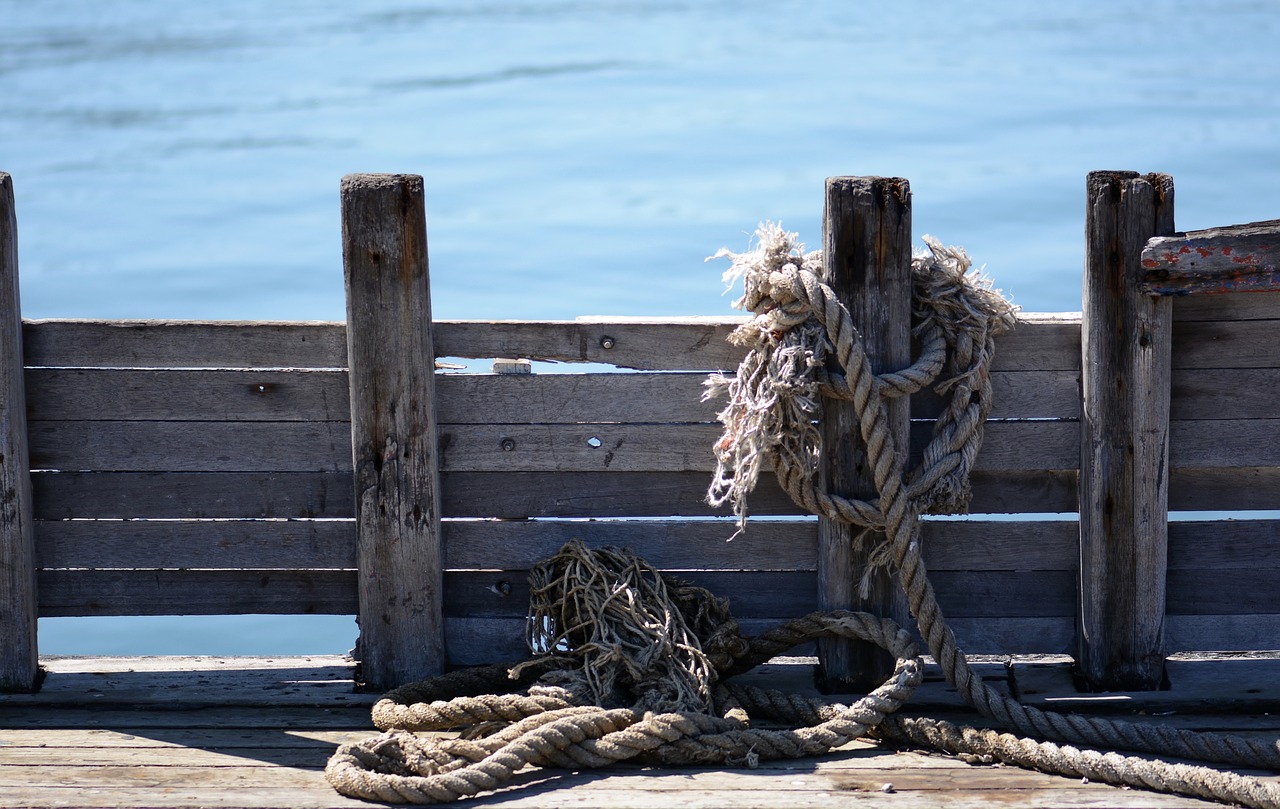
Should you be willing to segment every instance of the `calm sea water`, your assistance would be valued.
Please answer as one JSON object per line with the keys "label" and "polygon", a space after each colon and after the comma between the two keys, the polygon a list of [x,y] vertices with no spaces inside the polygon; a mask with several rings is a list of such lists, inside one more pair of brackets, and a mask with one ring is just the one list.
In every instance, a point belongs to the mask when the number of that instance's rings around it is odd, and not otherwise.
{"label": "calm sea water", "polygon": [[[1085,173],[1096,168],[1165,171],[1175,176],[1179,226],[1185,229],[1280,217],[1280,7],[1266,0],[1212,3],[1170,0],[1057,3],[797,2],[466,2],[243,0],[204,4],[124,0],[109,3],[0,0],[0,169],[13,174],[20,220],[23,310],[27,317],[342,319],[338,192],[340,176],[357,171],[412,172],[425,176],[435,313],[442,318],[568,318],[583,314],[717,314],[729,311],[716,267],[702,261],[719,247],[742,248],[758,220],[775,219],[818,244],[824,177],[841,174],[906,176],[913,184],[915,229],[964,246],[1026,310],[1078,310]],[[345,651],[356,634],[350,618],[42,620],[43,652],[269,653]]]}

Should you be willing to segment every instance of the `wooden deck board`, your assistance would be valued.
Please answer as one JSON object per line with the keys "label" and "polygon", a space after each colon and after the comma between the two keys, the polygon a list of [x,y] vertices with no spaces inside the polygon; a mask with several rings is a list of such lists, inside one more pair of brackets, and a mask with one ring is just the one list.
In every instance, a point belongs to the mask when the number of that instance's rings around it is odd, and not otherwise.
{"label": "wooden deck board", "polygon": [[[46,658],[42,662],[49,674],[40,694],[0,694],[0,806],[33,808],[214,807],[333,809],[372,805],[342,798],[324,782],[322,768],[337,745],[374,734],[367,710],[376,696],[354,692],[348,682],[352,663],[337,656],[260,658],[170,657],[158,658]],[[554,806],[588,809],[665,809],[670,806],[769,809],[776,807],[983,807],[1115,807],[1187,809],[1211,804],[997,766],[972,766],[954,759],[861,740],[816,760],[766,762],[752,771],[648,769],[628,766],[586,772],[526,771],[506,788],[462,805],[520,808]],[[1199,658],[1172,661],[1173,690],[1154,695],[1079,695],[1072,692],[1066,658],[1019,658],[1013,666],[1025,700],[1131,714],[1164,714],[1154,719],[1179,726],[1275,736],[1280,728],[1280,659],[1255,654],[1227,660],[1227,678],[1236,685],[1218,690],[1237,710],[1198,715],[1212,670]],[[912,710],[959,721],[974,721],[932,667]],[[794,659],[744,675],[756,684],[812,692],[808,660]],[[977,666],[992,683],[1007,682],[1004,665],[993,659]]]}

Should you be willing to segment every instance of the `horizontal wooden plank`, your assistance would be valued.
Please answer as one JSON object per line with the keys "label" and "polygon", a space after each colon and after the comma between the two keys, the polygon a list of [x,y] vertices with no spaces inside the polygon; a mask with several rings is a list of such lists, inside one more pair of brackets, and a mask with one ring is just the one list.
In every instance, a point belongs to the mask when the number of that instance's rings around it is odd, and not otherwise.
{"label": "horizontal wooden plank", "polygon": [[[1169,523],[1168,570],[1189,572],[1210,571],[1239,570],[1277,567],[1275,560],[1280,554],[1280,519],[1242,520],[1231,519],[1207,521],[1174,521]],[[1275,584],[1280,587],[1280,578]]]}
{"label": "horizontal wooden plank", "polygon": [[1140,255],[1146,278],[1141,286],[1148,294],[1179,295],[1217,293],[1280,289],[1280,220],[1266,221],[1150,238]]}
{"label": "horizontal wooden plank", "polygon": [[[31,420],[226,421],[344,421],[350,418],[347,372],[324,370],[178,370],[75,368],[31,368],[25,373]],[[593,373],[523,375],[443,374],[438,377],[438,416],[442,423],[637,423],[713,422],[724,401],[701,402],[707,376],[702,373]],[[993,373],[994,405],[990,418],[1079,418],[1078,371],[1019,371]],[[935,418],[942,406],[938,395],[924,392],[912,400],[915,418]]]}
{"label": "horizontal wooden plank", "polygon": [[1259,614],[1169,615],[1166,620],[1166,648],[1171,653],[1190,651],[1237,651],[1276,650],[1280,642],[1280,613]]}
{"label": "horizontal wooden plank", "polygon": [[164,520],[67,520],[35,522],[37,565],[42,568],[202,568],[308,570],[317,569],[355,569],[356,563],[354,520],[222,520],[182,521]]}
{"label": "horizontal wooden plank", "polygon": [[1276,306],[1275,319],[1257,320],[1175,320],[1173,326],[1172,349],[1172,366],[1176,373],[1182,369],[1198,368],[1211,369],[1234,368],[1280,368],[1280,342],[1274,338],[1280,323],[1280,306]]}
{"label": "horizontal wooden plank", "polygon": [[[1280,614],[1280,565],[1272,555],[1256,560],[1256,566],[1221,569],[1172,569],[1168,571],[1166,602],[1167,614],[1176,615]],[[1280,637],[1275,640],[1280,646]]]}
{"label": "horizontal wooden plank", "polygon": [[1172,469],[1251,467],[1280,466],[1280,418],[1259,419],[1227,419],[1216,421],[1171,421],[1169,436],[1169,462]]}
{"label": "horizontal wooden plank", "polygon": [[24,358],[27,366],[78,367],[193,368],[343,368],[347,367],[345,323],[327,322],[177,321],[153,320],[50,320],[24,320],[23,329]]}
{"label": "horizontal wooden plank", "polygon": [[348,422],[217,422],[33,421],[29,423],[30,461],[32,470],[173,472],[301,472],[312,471],[349,472],[352,468],[351,435]]}
{"label": "horizontal wooden plank", "polygon": [[1175,324],[1181,321],[1229,321],[1274,320],[1280,317],[1280,290],[1216,295],[1195,295],[1174,297],[1172,301]]}
{"label": "horizontal wooden plank", "polygon": [[1203,511],[1264,510],[1280,508],[1280,467],[1243,467],[1239,468],[1171,469],[1168,499],[1170,511]]}
{"label": "horizontal wooden plank", "polygon": [[354,518],[354,491],[351,472],[329,472],[187,473],[175,472],[33,472],[33,511],[37,520],[170,518],[175,519],[255,518]]}
{"label": "horizontal wooden plank", "polygon": [[441,357],[474,358],[514,357],[557,362],[591,362],[644,370],[731,370],[739,364],[744,352],[727,341],[729,334],[748,318],[738,317],[636,318],[587,318],[571,321],[437,321],[432,324],[437,355]]}
{"label": "horizontal wooden plank", "polygon": [[195,370],[31,368],[25,372],[28,408],[30,420],[231,421],[350,421],[348,381],[346,371],[322,370]]}
{"label": "horizontal wooden plank", "polygon": [[[736,522],[724,520],[698,521],[652,520],[448,520],[443,523],[446,567],[457,569],[525,569],[556,552],[566,542],[577,539],[591,547],[618,546],[630,548],[654,565],[667,569],[816,570],[816,519],[757,521],[735,537]],[[1077,528],[1075,521],[995,521],[927,519],[922,526],[924,557],[929,570],[1074,570],[1078,567]],[[1249,532],[1242,532],[1232,559],[1251,548]]]}
{"label": "horizontal wooden plank", "polygon": [[[438,356],[465,358],[515,357],[558,362],[591,362],[642,370],[734,370],[746,352],[726,342],[728,336],[746,317],[645,318],[582,318],[572,321],[435,321],[433,334]],[[993,370],[1080,370],[1079,314],[1022,313],[1014,330],[998,339]]]}
{"label": "horizontal wooden plank", "polygon": [[[713,510],[703,502],[710,479],[702,472],[647,473],[564,473],[553,475],[529,472],[505,473],[457,472],[443,474],[444,516],[517,518],[534,517],[724,516],[727,509]],[[977,472],[972,479],[972,513],[1062,512],[1074,511],[1077,471],[1042,472],[1020,471]],[[770,476],[763,476],[748,503],[750,515],[795,515],[801,512]]]}
{"label": "horizontal wooden plank", "polygon": [[[38,470],[126,472],[184,472],[349,471],[352,465],[348,422],[201,422],[35,421],[29,425],[31,466]],[[722,433],[717,424],[622,425],[508,425],[442,425],[440,467],[445,471],[511,472],[608,471],[637,472],[710,471],[715,467],[711,449]],[[1078,465],[1078,424],[1049,421],[989,422],[975,468],[983,470],[1068,469]],[[1244,437],[1263,435],[1266,422],[1216,422]],[[920,457],[932,430],[932,423],[913,423],[913,454]],[[1192,429],[1183,446],[1198,449],[1201,433]],[[1190,449],[1181,457],[1196,461]],[[1257,449],[1247,457],[1259,457]]]}
{"label": "horizontal wooden plank", "polygon": [[[759,521],[737,536],[733,521],[619,520],[560,520],[538,521],[451,520],[444,521],[445,565],[452,569],[524,570],[555,552],[566,542],[576,538],[591,547],[628,546],[656,566],[671,569],[752,570],[814,570],[816,566],[816,521],[804,519]],[[37,523],[37,564],[43,568],[153,568],[352,569],[356,564],[351,521],[208,520],[204,521],[78,520]],[[1075,521],[1003,521],[929,519],[921,526],[925,560],[930,571],[1021,571],[1078,569]],[[1169,526],[1168,569],[1194,573],[1267,569],[1280,546],[1280,520],[1174,521]]]}
{"label": "horizontal wooden plank", "polygon": [[[931,575],[942,610],[949,617],[1054,617],[1074,615],[1076,574],[1070,571],[933,571]],[[809,571],[713,571],[693,570],[673,574],[728,600],[735,618],[789,618],[802,616],[817,609],[817,575]],[[524,571],[453,571],[446,573],[445,615],[455,617],[508,617],[525,615],[530,594]]]}
{"label": "horizontal wooden plank", "polygon": [[46,570],[38,574],[38,609],[41,617],[100,615],[311,614],[353,614],[357,613],[356,571],[146,570]]}
{"label": "horizontal wooden plank", "polygon": [[[531,425],[509,424],[501,425],[442,425],[441,430],[441,467],[446,471],[468,472],[525,471],[608,471],[635,472],[712,471],[715,465],[711,450],[723,433],[719,425],[662,424]],[[1062,469],[1077,468],[1079,460],[1079,426],[1076,422],[1048,421],[992,421],[986,425],[983,445],[974,468],[983,470]],[[920,459],[934,427],[931,422],[912,422],[913,458]]]}
{"label": "horizontal wooden plank", "polygon": [[1280,390],[1280,367],[1274,368],[1206,369],[1190,369],[1176,370],[1172,373],[1170,411],[1171,420],[1258,419],[1280,419],[1280,400],[1275,395],[1275,391]]}
{"label": "horizontal wooden plank", "polygon": [[[1012,654],[1063,654],[1074,647],[1074,618],[1066,615],[1045,617],[948,617],[948,621],[956,635],[959,646],[968,654],[1007,655]],[[479,665],[522,659],[527,653],[524,637],[526,619],[519,617],[484,618],[447,616],[445,620],[446,642],[451,665]],[[744,635],[756,635],[781,623],[783,618],[744,619],[740,621]],[[812,654],[812,647],[806,643],[788,654]]]}

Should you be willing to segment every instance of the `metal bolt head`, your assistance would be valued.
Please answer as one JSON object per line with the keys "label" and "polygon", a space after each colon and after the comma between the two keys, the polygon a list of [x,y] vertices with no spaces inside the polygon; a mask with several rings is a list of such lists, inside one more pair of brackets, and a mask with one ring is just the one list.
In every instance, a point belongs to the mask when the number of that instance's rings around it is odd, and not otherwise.
{"label": "metal bolt head", "polygon": [[607,350],[614,348],[616,342],[614,338],[606,335],[601,337],[600,342],[601,347]]}
{"label": "metal bolt head", "polygon": [[500,442],[501,449],[506,452],[511,452],[515,450],[516,446],[515,440],[509,437],[503,437]]}

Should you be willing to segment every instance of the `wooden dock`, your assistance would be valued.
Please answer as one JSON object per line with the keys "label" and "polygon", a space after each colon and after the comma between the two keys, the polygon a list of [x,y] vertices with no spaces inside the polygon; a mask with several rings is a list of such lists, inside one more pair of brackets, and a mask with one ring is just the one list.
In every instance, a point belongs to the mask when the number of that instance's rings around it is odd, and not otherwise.
{"label": "wooden dock", "polygon": [[[326,783],[321,770],[337,745],[375,735],[368,713],[374,697],[352,691],[350,661],[337,657],[228,658],[163,657],[155,658],[46,658],[47,680],[38,695],[0,695],[0,805],[8,809],[70,807],[86,809],[232,807],[248,809],[347,809],[371,804],[341,797]],[[1204,807],[1216,804],[991,765],[971,765],[949,757],[902,750],[867,740],[818,759],[766,763],[755,770],[659,770],[628,766],[586,771],[527,770],[499,792],[462,802],[462,806],[610,809],[665,809],[672,806],[760,809],[800,807],[1025,807]],[[1025,701],[1076,707],[1190,728],[1280,736],[1280,658],[1171,662],[1175,678],[1189,687],[1169,692],[1081,696],[1074,691],[1065,660],[1019,659],[1013,667]],[[981,720],[963,707],[934,672],[928,678],[911,710],[960,722]],[[812,694],[812,660],[798,660],[745,675],[752,682]],[[1191,682],[1224,664],[1237,670],[1217,690],[1218,698],[1234,703],[1234,711],[1209,713]],[[993,683],[1008,679],[1004,664],[994,661],[982,667]]]}
{"label": "wooden dock", "polygon": [[[844,551],[848,535],[803,512],[768,474],[750,500],[751,528],[728,544],[736,524],[704,501],[721,427],[702,392],[707,373],[734,369],[744,350],[725,341],[744,318],[589,318],[564,322],[442,321],[431,317],[421,177],[354,174],[342,186],[348,321],[339,323],[22,320],[18,294],[17,229],[11,178],[0,172],[0,693],[0,806],[356,807],[325,784],[321,770],[337,744],[370,736],[370,693],[453,668],[518,659],[524,650],[529,568],[568,541],[631,548],[657,566],[727,598],[748,634],[817,609],[847,608],[902,616],[902,598],[889,585],[861,600],[850,585],[862,572]],[[1280,714],[1280,521],[1253,512],[1280,507],[1280,222],[1176,233],[1168,176],[1102,171],[1089,175],[1084,312],[1024,316],[999,340],[989,378],[997,396],[970,478],[974,519],[925,519],[919,541],[940,606],[966,653],[991,656],[982,675],[1025,704],[1146,718],[1188,729],[1234,730],[1274,739]],[[1199,802],[899,751],[869,741],[818,760],[767,764],[755,770],[531,772],[477,804],[602,807],[867,805],[1192,806]],[[355,662],[329,658],[44,658],[38,653],[39,616],[355,613],[362,629]],[[846,281],[886,280],[910,247],[910,189],[904,180],[845,178],[828,183],[826,265],[852,268]],[[817,657],[754,675],[796,691],[883,678],[878,662],[828,645],[793,652]],[[879,362],[893,369],[909,328],[900,281],[895,289],[846,283]],[[896,407],[895,439],[921,459],[943,401],[925,390]],[[935,674],[911,710],[955,715],[963,708]],[[436,359],[493,360],[494,373],[432,373]],[[587,364],[583,373],[526,372],[530,363]],[[870,496],[864,479],[848,479],[849,495]]]}

